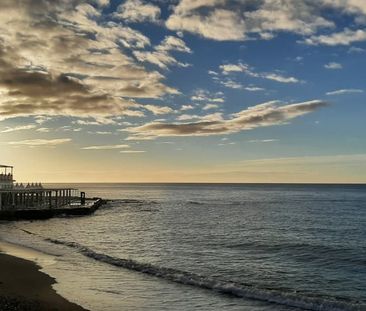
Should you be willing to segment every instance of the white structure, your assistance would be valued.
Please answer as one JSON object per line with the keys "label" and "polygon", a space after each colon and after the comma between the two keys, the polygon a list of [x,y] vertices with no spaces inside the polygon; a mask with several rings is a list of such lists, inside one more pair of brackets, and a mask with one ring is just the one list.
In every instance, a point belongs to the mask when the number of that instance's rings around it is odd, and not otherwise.
{"label": "white structure", "polygon": [[49,208],[58,208],[70,205],[76,201],[80,201],[79,205],[85,205],[85,194],[83,191],[79,196],[77,190],[72,188],[43,188],[42,183],[15,183],[13,176],[13,166],[0,165],[0,210],[13,210],[18,209],[18,210],[30,208],[36,209]]}
{"label": "white structure", "polygon": [[13,175],[13,167],[11,166],[4,165],[0,165],[0,189],[12,189],[13,187],[14,182]]}

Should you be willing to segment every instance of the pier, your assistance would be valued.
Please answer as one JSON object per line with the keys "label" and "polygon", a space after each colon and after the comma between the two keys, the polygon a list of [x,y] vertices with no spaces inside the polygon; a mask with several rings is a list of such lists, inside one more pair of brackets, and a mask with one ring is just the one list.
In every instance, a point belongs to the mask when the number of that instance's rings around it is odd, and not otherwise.
{"label": "pier", "polygon": [[85,215],[93,213],[102,203],[102,200],[97,198],[93,199],[86,199],[85,193],[73,188],[46,188],[40,183],[30,183],[24,184],[15,183],[13,176],[13,166],[0,165],[0,220],[35,219],[45,219],[60,215]]}

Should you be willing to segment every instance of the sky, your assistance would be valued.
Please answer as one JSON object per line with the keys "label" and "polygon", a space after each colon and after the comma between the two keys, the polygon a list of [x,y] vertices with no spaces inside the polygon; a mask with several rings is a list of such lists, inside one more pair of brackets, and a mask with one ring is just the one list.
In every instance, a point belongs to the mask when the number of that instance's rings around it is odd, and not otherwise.
{"label": "sky", "polygon": [[15,179],[22,182],[175,182],[366,183],[366,178],[366,84],[366,1],[360,0],[56,0],[0,0],[0,164],[15,165]]}

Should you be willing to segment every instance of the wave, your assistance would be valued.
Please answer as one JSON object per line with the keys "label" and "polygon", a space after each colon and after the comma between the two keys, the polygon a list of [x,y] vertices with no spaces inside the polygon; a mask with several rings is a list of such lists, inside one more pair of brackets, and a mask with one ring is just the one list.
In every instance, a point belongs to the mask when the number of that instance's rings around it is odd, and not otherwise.
{"label": "wave", "polygon": [[230,295],[235,297],[252,299],[294,307],[307,310],[320,311],[358,311],[365,310],[365,305],[320,297],[315,297],[305,296],[295,292],[286,292],[273,289],[261,288],[248,284],[222,280],[219,280],[209,277],[176,269],[158,266],[129,259],[118,258],[94,251],[87,247],[75,242],[65,241],[47,238],[44,240],[54,244],[63,245],[74,249],[85,256],[91,258],[100,262],[157,277],[174,282],[214,291],[220,293]]}

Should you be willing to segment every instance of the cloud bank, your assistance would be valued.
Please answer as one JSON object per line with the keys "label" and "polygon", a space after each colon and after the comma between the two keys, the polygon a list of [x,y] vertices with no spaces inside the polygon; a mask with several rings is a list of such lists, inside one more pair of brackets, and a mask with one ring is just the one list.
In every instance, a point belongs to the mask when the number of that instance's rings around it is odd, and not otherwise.
{"label": "cloud bank", "polygon": [[[5,0],[1,2],[0,23],[0,119],[18,116],[40,115],[99,116],[129,115],[142,116],[141,107],[127,98],[159,98],[167,94],[179,94],[178,90],[164,84],[164,76],[156,71],[147,69],[136,61],[131,55],[131,51],[141,50],[151,45],[150,40],[140,32],[122,24],[104,20],[101,11],[108,1],[58,0],[44,0],[38,1],[28,0],[20,1]],[[168,39],[164,42],[165,51],[172,49],[187,49],[179,39]]]}

